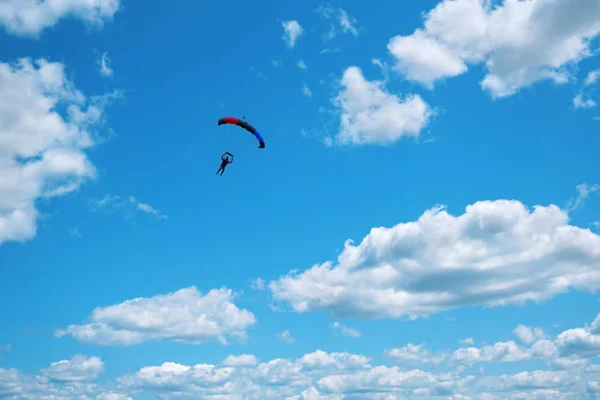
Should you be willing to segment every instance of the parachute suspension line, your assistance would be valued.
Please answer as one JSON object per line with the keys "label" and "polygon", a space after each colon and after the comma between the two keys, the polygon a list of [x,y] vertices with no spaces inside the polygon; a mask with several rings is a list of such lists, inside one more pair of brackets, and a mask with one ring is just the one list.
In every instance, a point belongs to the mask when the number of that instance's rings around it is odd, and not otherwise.
{"label": "parachute suspension line", "polygon": [[233,133],[229,130],[233,127],[225,124],[225,147],[224,152],[228,152],[236,154],[237,150],[235,144],[234,145],[235,141],[232,137]]}

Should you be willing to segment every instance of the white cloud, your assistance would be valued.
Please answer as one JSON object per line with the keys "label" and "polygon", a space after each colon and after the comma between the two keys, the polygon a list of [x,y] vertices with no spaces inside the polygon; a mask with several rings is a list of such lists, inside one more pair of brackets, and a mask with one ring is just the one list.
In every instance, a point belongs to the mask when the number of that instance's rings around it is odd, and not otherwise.
{"label": "white cloud", "polygon": [[41,375],[27,375],[14,368],[8,369],[0,368],[0,397],[23,400],[68,400],[72,399],[91,400],[133,400],[129,396],[118,390],[107,390],[107,387],[92,382],[103,372],[103,363],[99,358],[76,355],[69,360],[65,360],[52,363],[49,367],[41,369]]}
{"label": "white cloud", "polygon": [[533,328],[526,326],[520,324],[515,328],[513,332],[519,339],[522,343],[527,344],[532,344],[537,340],[546,338],[545,334],[541,328]]}
{"label": "white cloud", "polygon": [[419,82],[430,88],[436,81],[466,73],[469,65],[484,64],[488,72],[481,82],[482,88],[491,92],[493,97],[509,96],[521,89],[542,80],[550,80],[556,83],[565,83],[570,79],[567,66],[591,55],[590,40],[600,33],[600,3],[593,0],[506,0],[498,2],[483,0],[443,0],[425,15],[424,27],[416,30],[410,36],[395,36],[388,44],[388,49],[397,59],[396,69],[410,80]]}
{"label": "white cloud", "polygon": [[369,358],[359,354],[353,354],[346,352],[335,352],[329,353],[322,350],[318,350],[311,353],[307,353],[295,362],[302,366],[304,370],[311,371],[327,370],[332,368],[340,370],[349,369],[361,368],[371,360]]}
{"label": "white cloud", "polygon": [[258,364],[248,364],[222,367],[209,364],[200,364],[189,366],[171,362],[166,362],[161,365],[142,368],[135,374],[122,377],[119,381],[124,389],[148,391],[161,394],[163,399],[188,398],[268,399],[332,399],[341,397],[321,397],[320,393],[311,383],[328,374],[345,373],[357,371],[367,367],[368,358],[361,355],[346,353],[329,353],[319,350],[295,360],[283,359],[278,358]]}
{"label": "white cloud", "polygon": [[9,344],[5,345],[0,345],[0,352],[10,352],[12,350],[12,346]]}
{"label": "white cloud", "polygon": [[586,77],[584,84],[586,86],[595,85],[600,77],[600,69],[596,69],[591,71],[590,71]]}
{"label": "white cloud", "polygon": [[355,36],[358,36],[358,29],[355,27],[356,19],[348,15],[348,13],[344,10],[340,8],[339,11],[339,22],[344,33],[348,32]]}
{"label": "white cloud", "polygon": [[260,278],[255,278],[251,283],[251,288],[254,290],[263,291],[265,288],[265,282],[264,280]]}
{"label": "white cloud", "polygon": [[162,213],[149,204],[141,202],[133,196],[125,196],[125,197],[107,194],[103,198],[90,201],[90,205],[93,210],[100,209],[107,212],[121,211],[129,215],[134,212],[137,211],[152,215],[162,220],[168,219],[168,216]]}
{"label": "white cloud", "polygon": [[279,59],[275,60],[270,60],[270,61],[275,68],[278,68],[282,66],[283,64],[283,60]]}
{"label": "white cloud", "polygon": [[[479,381],[478,386],[486,386],[498,390],[510,391],[513,390],[525,390],[530,391],[525,399],[537,399],[535,398],[545,399],[563,398],[565,397],[556,397],[556,395],[566,394],[559,391],[546,391],[539,393],[535,392],[540,389],[553,389],[571,385],[574,383],[573,378],[563,371],[551,371],[537,370],[535,371],[525,371],[512,375],[505,374],[495,377],[488,377]],[[544,394],[540,397],[536,397],[540,394]],[[554,396],[550,395],[552,392]]]}
{"label": "white cloud", "polygon": [[297,66],[298,68],[306,70],[307,68],[307,67],[304,61],[303,60],[299,60],[297,63]]}
{"label": "white cloud", "polygon": [[[65,368],[60,374],[71,378],[60,382],[49,380],[47,376],[27,376],[14,369],[8,370],[0,369],[0,393],[6,397],[14,396],[20,399],[65,400],[73,398],[104,400],[123,400],[142,392],[167,400],[200,399],[206,398],[242,400],[311,399],[334,400],[349,399],[395,400],[410,398],[416,400],[429,400],[433,398],[469,400],[584,399],[586,394],[597,390],[600,368],[590,361],[599,354],[600,313],[592,323],[582,328],[569,329],[550,339],[538,339],[523,348],[512,342],[500,342],[480,348],[459,348],[453,352],[433,354],[422,345],[411,345],[386,351],[400,366],[375,364],[371,358],[361,354],[317,350],[295,359],[275,358],[261,363],[253,354],[230,355],[217,365],[202,363],[189,365],[173,362],[164,362],[160,365],[143,367],[135,373],[122,376],[116,382],[99,385],[81,381],[73,382],[72,376],[93,379],[94,375],[80,374],[80,368]],[[478,373],[467,372],[466,366],[482,363],[502,363],[511,362],[512,374],[499,373],[487,377],[482,367]],[[545,361],[550,369],[527,370],[527,364],[519,362],[534,359]],[[530,329],[534,337],[547,337],[541,330]],[[527,339],[530,331],[520,328],[513,331],[523,333]]]}
{"label": "white cloud", "polygon": [[15,369],[6,369],[0,368],[0,394],[6,398],[12,398],[22,400],[65,400],[75,398],[80,398],[84,399],[88,398],[95,393],[95,386],[85,382],[69,382],[65,384],[56,383],[51,381],[46,376],[36,376],[26,375]]}
{"label": "white cloud", "polygon": [[324,54],[335,53],[340,52],[340,48],[336,47],[337,48],[325,48],[320,51],[320,54]]}
{"label": "white cloud", "polygon": [[517,200],[481,201],[466,207],[464,215],[452,216],[442,207],[436,207],[425,212],[417,221],[402,223],[390,228],[382,227],[375,228],[356,246],[348,239],[336,263],[329,261],[301,272],[293,271],[268,284],[275,300],[287,303],[298,312],[326,310],[336,315],[370,318],[415,318],[466,305],[504,306],[510,304],[521,304],[527,301],[543,301],[571,289],[592,291],[600,288],[600,236],[586,229],[570,225],[567,212],[554,205],[534,207],[532,211]]}
{"label": "white cloud", "polygon": [[82,235],[80,231],[78,226],[73,226],[75,227],[69,227],[69,229],[68,229],[70,234],[75,237],[80,238],[82,237]]}
{"label": "white cloud", "polygon": [[577,196],[569,200],[566,207],[569,212],[574,211],[582,207],[586,199],[593,193],[600,192],[600,185],[596,184],[590,185],[586,183],[578,184],[576,188]]}
{"label": "white cloud", "polygon": [[99,393],[95,398],[95,400],[133,400],[133,398],[128,396],[125,394],[118,393],[112,392],[106,392],[102,393]]}
{"label": "white cloud", "polygon": [[419,370],[402,371],[397,367],[377,366],[364,371],[360,371],[356,373],[348,374],[329,375],[320,379],[317,383],[317,388],[326,393],[340,393],[342,394],[360,392],[374,393],[379,392],[390,392],[399,391],[403,389],[413,389],[433,386],[437,381],[435,376],[431,373]]}
{"label": "white cloud", "polygon": [[329,4],[325,4],[318,7],[316,11],[321,17],[334,22],[336,24],[330,24],[330,29],[324,37],[325,40],[330,40],[337,36],[339,30],[343,33],[349,33],[354,36],[358,36],[359,32],[356,26],[357,20],[348,14],[347,11],[341,8],[334,8]]}
{"label": "white cloud", "polygon": [[345,336],[357,338],[361,336],[361,335],[360,331],[354,328],[351,328],[343,324],[338,323],[340,322],[335,321],[332,325],[332,327],[335,331],[339,331],[341,333]]}
{"label": "white cloud", "polygon": [[533,356],[530,353],[521,348],[514,341],[510,341],[506,342],[500,342],[480,348],[470,347],[461,348],[455,351],[452,356],[452,360],[461,364],[470,365],[478,363],[503,362],[512,362],[528,360]]}
{"label": "white cloud", "polygon": [[167,219],[168,217],[160,212],[160,211],[149,205],[144,203],[138,202],[137,205],[137,209],[143,212],[154,215],[161,219]]}
{"label": "white cloud", "polygon": [[312,93],[311,91],[305,83],[303,83],[302,86],[302,91],[304,95],[308,97],[312,97]]}
{"label": "white cloud", "polygon": [[[386,91],[382,81],[367,81],[358,67],[350,67],[345,70],[341,82],[341,89],[334,99],[334,103],[339,109],[341,113],[340,131],[334,139],[339,144],[344,145],[351,144],[355,145],[374,144],[386,145],[395,142],[404,137],[418,137],[433,115],[433,111],[425,101],[418,95],[411,95],[403,99]],[[332,144],[333,139],[329,138]]]}
{"label": "white cloud", "polygon": [[467,338],[459,341],[462,346],[471,346],[475,343],[474,342],[473,338]]}
{"label": "white cloud", "polygon": [[171,362],[166,362],[159,366],[145,367],[139,370],[135,375],[122,377],[119,381],[123,387],[132,390],[144,390],[161,392],[165,393],[173,392],[173,398],[179,392],[187,393],[188,395],[205,396],[217,395],[221,393],[227,393],[230,379],[235,371],[234,367],[219,367],[209,364],[199,364],[192,366],[188,366]]}
{"label": "white cloud", "polygon": [[282,332],[277,334],[276,335],[279,340],[288,343],[293,343],[294,341],[294,340],[289,331],[290,330],[286,330]]}
{"label": "white cloud", "polygon": [[[84,151],[103,140],[98,133],[104,121],[104,110],[111,101],[118,97],[117,93],[87,99],[65,76],[65,65],[41,59],[33,63],[30,59],[22,59],[14,64],[0,63],[0,244],[7,241],[24,241],[32,239],[37,234],[37,223],[40,213],[36,206],[37,201],[67,194],[76,191],[86,180],[95,178],[97,172]],[[58,110],[66,110],[62,114]]]}
{"label": "white cloud", "polygon": [[100,62],[99,60],[100,72],[101,76],[105,77],[109,77],[113,76],[114,72],[112,68],[111,67],[111,61],[107,54],[107,52],[104,52],[101,57]]}
{"label": "white cloud", "polygon": [[439,364],[447,358],[446,354],[442,352],[434,354],[426,348],[424,344],[416,345],[410,343],[404,347],[387,350],[385,352],[387,356],[399,362],[410,364]]}
{"label": "white cloud", "polygon": [[576,109],[585,109],[592,108],[597,106],[597,104],[594,100],[590,99],[584,99],[583,94],[579,94],[575,96],[573,100],[573,104]]}
{"label": "white cloud", "polygon": [[238,356],[232,355],[226,357],[222,364],[226,366],[233,366],[237,367],[258,365],[258,358],[251,354],[243,354]]}
{"label": "white cloud", "polygon": [[153,340],[167,340],[195,344],[199,344],[209,340],[217,340],[225,345],[230,338],[244,341],[247,335],[246,330],[257,322],[255,316],[247,310],[238,308],[232,301],[234,296],[231,290],[224,288],[211,290],[204,296],[194,286],[171,293],[147,298],[135,298],[116,305],[95,308],[90,317],[91,322],[83,325],[72,325],[56,331],[56,337],[71,335],[79,341],[105,346],[118,345],[132,345]]}
{"label": "white cloud", "polygon": [[88,357],[84,355],[76,355],[71,359],[54,362],[47,368],[42,371],[45,376],[54,381],[64,381],[68,382],[87,381],[91,381],[97,378],[104,370],[104,364],[100,358],[96,357]]}
{"label": "white cloud", "polygon": [[0,22],[10,34],[28,37],[38,37],[42,31],[55,25],[62,19],[69,17],[74,17],[96,27],[101,27],[105,21],[111,20],[120,7],[120,0],[72,0],[68,1],[54,0],[3,0],[0,4]]}
{"label": "white cloud", "polygon": [[295,47],[297,39],[303,34],[303,29],[301,25],[295,20],[288,21],[282,22],[282,26],[284,30],[283,40],[284,40],[287,46],[291,48]]}

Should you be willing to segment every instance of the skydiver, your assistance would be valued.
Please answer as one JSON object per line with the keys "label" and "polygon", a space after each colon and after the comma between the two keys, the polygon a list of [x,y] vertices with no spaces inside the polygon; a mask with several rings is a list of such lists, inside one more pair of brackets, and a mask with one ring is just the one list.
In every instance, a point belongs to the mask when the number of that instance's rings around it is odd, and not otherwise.
{"label": "skydiver", "polygon": [[219,174],[220,171],[220,176],[222,176],[225,171],[226,166],[231,163],[233,162],[233,156],[231,153],[225,152],[221,157],[222,162],[221,163],[220,167],[216,174]]}

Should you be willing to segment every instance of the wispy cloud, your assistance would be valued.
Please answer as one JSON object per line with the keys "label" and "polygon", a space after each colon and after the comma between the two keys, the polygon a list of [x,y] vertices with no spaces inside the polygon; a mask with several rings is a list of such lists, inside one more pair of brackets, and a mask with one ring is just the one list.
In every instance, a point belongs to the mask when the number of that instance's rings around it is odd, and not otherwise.
{"label": "wispy cloud", "polygon": [[101,199],[90,201],[90,205],[94,210],[101,209],[110,212],[121,211],[130,214],[137,211],[152,215],[162,220],[168,219],[168,216],[159,211],[159,210],[148,204],[140,201],[133,196],[128,196],[124,197],[120,196],[107,194]]}
{"label": "wispy cloud", "polygon": [[302,35],[303,29],[301,25],[295,20],[288,21],[282,22],[282,26],[284,31],[283,39],[288,47],[291,48],[295,47],[297,39]]}
{"label": "wispy cloud", "polygon": [[325,48],[320,51],[320,55],[321,54],[335,53],[340,52],[340,48],[336,47],[337,48]]}
{"label": "wispy cloud", "polygon": [[310,97],[312,96],[312,92],[304,82],[302,85],[302,91],[305,96]]}
{"label": "wispy cloud", "polygon": [[355,328],[351,328],[336,321],[331,325],[334,331],[339,332],[343,335],[346,336],[355,338],[359,338],[361,336],[361,332]]}
{"label": "wispy cloud", "polygon": [[597,82],[600,77],[600,69],[597,69],[590,71],[586,77],[584,84],[585,86],[589,86],[597,83]]}
{"label": "wispy cloud", "polygon": [[592,108],[597,106],[597,104],[594,100],[587,98],[584,97],[583,94],[578,94],[573,100],[573,104],[576,109],[587,109]]}
{"label": "wispy cloud", "polygon": [[82,234],[81,234],[78,226],[77,225],[73,227],[69,227],[69,233],[73,236],[79,238],[83,237],[82,236]]}
{"label": "wispy cloud", "polygon": [[262,291],[265,290],[265,282],[264,280],[260,278],[255,278],[251,283],[251,288],[254,290]]}
{"label": "wispy cloud", "polygon": [[104,52],[101,57],[99,61],[100,70],[100,74],[104,77],[109,77],[113,76],[114,72],[114,71],[111,66],[111,59],[108,57],[107,52]]}
{"label": "wispy cloud", "polygon": [[349,33],[355,36],[359,36],[359,31],[356,26],[357,20],[353,17],[349,15],[347,11],[341,8],[335,8],[329,4],[323,4],[315,10],[319,16],[330,21],[330,26],[328,32],[322,36],[324,40],[330,40],[336,37],[340,33]]}
{"label": "wispy cloud", "polygon": [[281,333],[276,334],[276,336],[280,341],[288,343],[292,343],[295,341],[290,332],[288,331],[290,330],[286,330]]}
{"label": "wispy cloud", "polygon": [[583,183],[576,186],[577,195],[569,200],[567,204],[566,209],[571,212],[583,206],[586,199],[593,193],[600,191],[600,184],[588,185],[587,183]]}

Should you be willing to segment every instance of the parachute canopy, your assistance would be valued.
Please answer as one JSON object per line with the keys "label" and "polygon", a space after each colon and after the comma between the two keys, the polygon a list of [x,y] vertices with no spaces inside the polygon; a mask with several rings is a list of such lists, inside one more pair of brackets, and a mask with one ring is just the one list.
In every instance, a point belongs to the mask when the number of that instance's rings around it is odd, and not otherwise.
{"label": "parachute canopy", "polygon": [[265,148],[265,143],[263,138],[259,132],[252,126],[245,121],[239,119],[234,117],[225,117],[218,120],[218,126],[225,124],[231,124],[236,125],[246,130],[252,134],[258,139],[259,143],[259,148]]}

